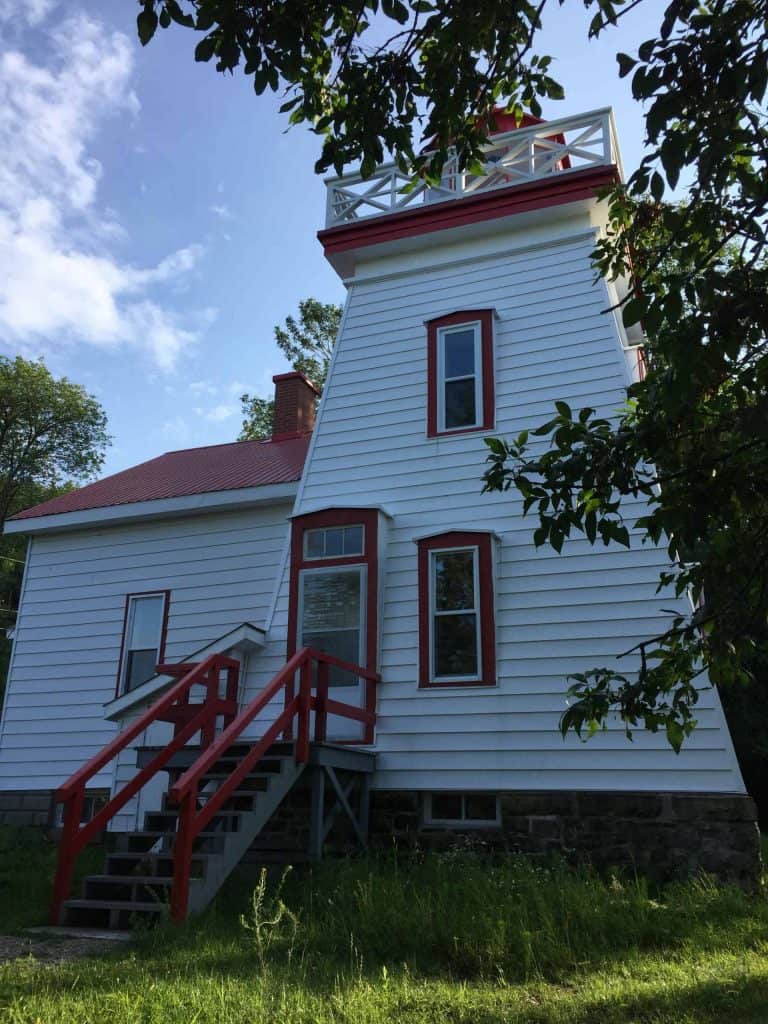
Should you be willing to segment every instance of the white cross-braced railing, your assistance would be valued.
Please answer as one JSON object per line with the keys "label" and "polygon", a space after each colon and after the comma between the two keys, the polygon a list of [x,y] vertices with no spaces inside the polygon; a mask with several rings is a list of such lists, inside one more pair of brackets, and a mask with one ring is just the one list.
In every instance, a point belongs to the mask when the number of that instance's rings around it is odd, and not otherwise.
{"label": "white cross-braced railing", "polygon": [[531,182],[595,167],[616,165],[621,175],[621,162],[612,110],[606,108],[576,116],[558,119],[497,134],[484,149],[484,166],[481,174],[473,174],[458,169],[456,157],[448,157],[439,186],[430,186],[420,181],[408,189],[412,181],[392,163],[381,165],[370,178],[364,180],[358,172],[327,179],[327,227],[353,222],[362,218],[390,214],[410,207],[458,199],[478,193]]}

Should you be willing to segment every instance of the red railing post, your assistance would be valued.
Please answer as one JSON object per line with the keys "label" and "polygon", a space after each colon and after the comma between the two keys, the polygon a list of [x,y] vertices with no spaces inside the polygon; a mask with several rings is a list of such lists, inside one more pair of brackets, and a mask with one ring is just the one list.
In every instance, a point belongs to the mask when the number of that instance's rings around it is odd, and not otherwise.
{"label": "red railing post", "polygon": [[180,802],[180,810],[173,854],[173,883],[171,897],[171,919],[178,923],[182,922],[186,919],[188,910],[192,847],[194,838],[194,820],[197,804],[197,784],[195,784]]}
{"label": "red railing post", "polygon": [[220,679],[220,673],[217,666],[212,666],[204,679],[204,684],[206,688],[204,702],[208,707],[209,713],[201,732],[201,748],[206,749],[214,741],[216,733],[216,707],[218,700],[218,695]]}
{"label": "red railing post", "polygon": [[312,659],[307,656],[301,662],[299,672],[299,697],[297,734],[295,758],[298,765],[307,763],[309,756],[309,738],[312,674]]}
{"label": "red railing post", "polygon": [[50,923],[55,926],[61,923],[61,911],[63,903],[71,891],[75,860],[78,852],[75,848],[75,842],[80,825],[84,800],[84,785],[74,791],[64,804],[63,815],[63,824],[58,861],[54,880],[52,904],[50,914]]}
{"label": "red railing post", "polygon": [[318,661],[316,695],[315,728],[315,741],[320,742],[325,742],[327,734],[327,717],[326,704],[328,699],[329,677],[329,666],[326,661],[319,659]]}
{"label": "red railing post", "polygon": [[[377,691],[376,679],[366,678],[365,683],[365,694],[366,698],[365,705],[365,709],[370,715],[375,716]],[[374,744],[374,728],[373,719],[365,724],[363,739],[364,744]]]}
{"label": "red railing post", "polygon": [[[239,668],[228,667],[226,670],[226,684],[225,695],[226,701],[236,708],[237,706],[239,682]],[[236,711],[231,714],[223,715],[223,727],[225,728],[233,721],[236,716]]]}

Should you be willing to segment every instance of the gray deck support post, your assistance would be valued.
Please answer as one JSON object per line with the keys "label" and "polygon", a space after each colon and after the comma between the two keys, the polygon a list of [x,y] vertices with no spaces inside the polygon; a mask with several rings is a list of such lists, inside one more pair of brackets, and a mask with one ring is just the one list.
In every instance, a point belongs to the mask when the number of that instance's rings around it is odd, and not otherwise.
{"label": "gray deck support post", "polygon": [[319,765],[311,768],[310,824],[309,848],[308,852],[310,861],[314,863],[322,860],[322,854],[324,835],[324,805],[325,783],[325,769]]}

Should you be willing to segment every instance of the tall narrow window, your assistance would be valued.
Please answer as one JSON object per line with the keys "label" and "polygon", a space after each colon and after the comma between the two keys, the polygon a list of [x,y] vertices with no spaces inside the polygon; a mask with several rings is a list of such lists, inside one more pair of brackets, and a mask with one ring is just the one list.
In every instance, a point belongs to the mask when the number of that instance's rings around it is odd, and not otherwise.
{"label": "tall narrow window", "polygon": [[428,436],[439,436],[493,428],[494,421],[493,336],[493,310],[475,310],[458,312],[427,322],[428,350]]}
{"label": "tall narrow window", "polygon": [[[303,646],[319,650],[352,666],[360,666],[376,672],[378,652],[378,606],[379,512],[369,508],[343,509],[330,508],[297,516],[292,521],[290,585],[288,613],[288,658]],[[330,699],[362,708],[374,709],[376,700],[375,682],[339,665],[329,665],[328,677]],[[373,727],[330,712],[327,739],[340,742],[374,743]]]}
{"label": "tall narrow window", "polygon": [[420,643],[420,686],[491,685],[495,683],[495,651],[491,539],[488,534],[453,532],[419,541],[419,621]]}
{"label": "tall narrow window", "polygon": [[169,592],[162,592],[128,595],[127,599],[119,680],[119,690],[124,693],[133,690],[156,674],[156,665],[164,659],[165,639]]}

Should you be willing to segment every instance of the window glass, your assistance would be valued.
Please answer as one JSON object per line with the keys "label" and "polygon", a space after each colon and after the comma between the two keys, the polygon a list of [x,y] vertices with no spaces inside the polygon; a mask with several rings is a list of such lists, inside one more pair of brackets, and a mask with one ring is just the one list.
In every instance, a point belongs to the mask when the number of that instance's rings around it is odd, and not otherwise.
{"label": "window glass", "polygon": [[427,822],[464,824],[468,825],[474,823],[491,824],[498,823],[499,819],[498,797],[491,793],[448,793],[437,792],[430,794],[426,807]]}
{"label": "window glass", "polygon": [[445,376],[448,379],[459,377],[473,376],[475,372],[475,328],[463,328],[457,331],[445,332],[444,337],[444,354]]}
{"label": "window glass", "polygon": [[[362,573],[360,569],[348,570],[331,570],[320,572],[314,571],[302,573],[302,618],[299,645],[313,647],[349,662],[360,664],[363,656],[361,648],[362,624]],[[329,670],[329,681],[331,685],[357,685],[357,676],[333,666]]]}
{"label": "window glass", "polygon": [[460,427],[473,427],[477,421],[477,413],[475,395],[475,377],[466,377],[461,380],[450,380],[445,382],[445,429],[450,430]]}
{"label": "window glass", "polygon": [[435,620],[435,643],[434,662],[435,676],[439,678],[448,677],[473,677],[478,675],[478,651],[476,614],[469,614],[437,616]]}
{"label": "window glass", "polygon": [[165,604],[165,596],[161,594],[130,597],[124,644],[123,688],[126,692],[135,688],[154,676],[161,642]]}
{"label": "window glass", "polygon": [[498,816],[497,809],[497,798],[493,795],[485,793],[465,794],[465,816],[468,821],[496,821]]}
{"label": "window glass", "polygon": [[474,550],[437,552],[434,557],[435,585],[435,606],[437,611],[474,609],[475,604],[474,587]]}
{"label": "window glass", "polygon": [[143,597],[133,598],[133,618],[130,645],[131,649],[144,649],[157,648],[159,641],[159,633],[161,628],[164,603],[164,598],[161,594]]}
{"label": "window glass", "polygon": [[476,677],[479,673],[479,643],[475,580],[477,548],[433,552],[431,561],[432,573],[433,628],[432,671],[435,678],[460,677]]}
{"label": "window glass", "polygon": [[433,819],[461,820],[462,816],[462,795],[459,793],[433,793],[431,797],[431,815]]}
{"label": "window glass", "polygon": [[363,555],[364,541],[364,529],[362,524],[342,527],[336,527],[308,530],[304,533],[304,558],[309,559],[344,557]]}

